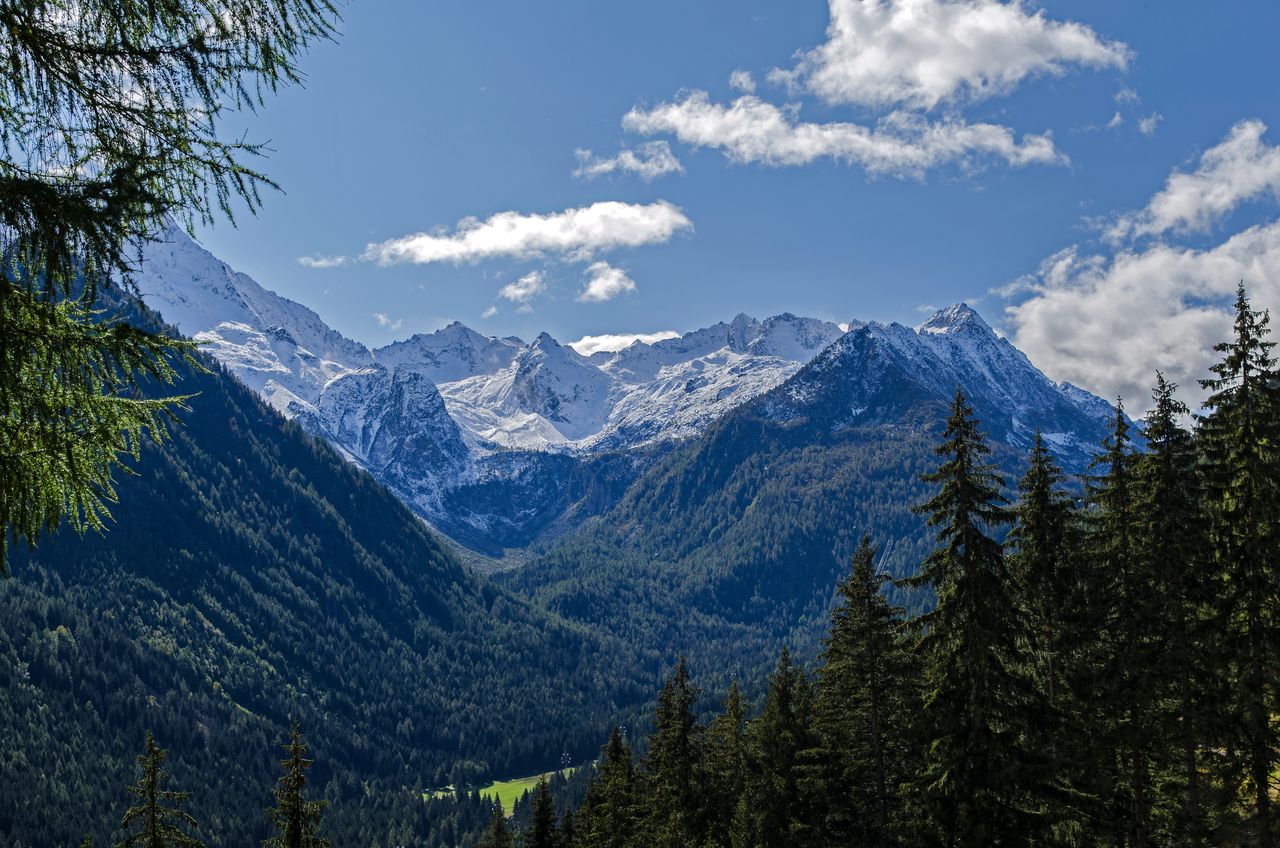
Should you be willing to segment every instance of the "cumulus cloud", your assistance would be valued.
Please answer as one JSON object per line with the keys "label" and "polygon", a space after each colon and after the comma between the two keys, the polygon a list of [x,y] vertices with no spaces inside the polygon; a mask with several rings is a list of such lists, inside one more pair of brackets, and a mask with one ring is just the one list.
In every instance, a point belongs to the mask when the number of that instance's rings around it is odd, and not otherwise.
{"label": "cumulus cloud", "polygon": [[1106,233],[1112,241],[1143,236],[1157,236],[1167,232],[1188,233],[1206,230],[1241,203],[1264,196],[1280,197],[1280,148],[1267,144],[1262,137],[1267,128],[1260,120],[1246,120],[1235,125],[1224,140],[1203,153],[1194,172],[1174,171],[1164,186],[1141,211],[1120,217]]}
{"label": "cumulus cloud", "polygon": [[481,317],[483,319],[488,319],[493,317],[498,313],[497,306],[491,305],[482,312]]}
{"label": "cumulus cloud", "polygon": [[1104,39],[1089,27],[1078,23],[1052,20],[1018,0],[829,0],[830,18],[826,42],[803,55],[796,68],[771,72],[771,80],[812,92],[829,103],[932,109],[947,101],[981,99],[1009,91],[1026,78],[1038,75],[1061,75],[1071,66],[1125,69],[1133,54],[1125,44]]}
{"label": "cumulus cloud", "polygon": [[362,258],[384,265],[404,263],[469,262],[498,258],[527,258],[546,255],[580,261],[606,250],[662,243],[679,233],[692,229],[692,223],[681,209],[665,201],[643,204],[607,201],[547,214],[535,214],[512,211],[502,212],[485,219],[463,218],[452,232],[419,233],[368,245]]}
{"label": "cumulus cloud", "polygon": [[403,324],[403,319],[393,319],[384,313],[374,313],[373,316],[379,325],[392,330],[398,330]]}
{"label": "cumulus cloud", "polygon": [[668,142],[660,140],[645,143],[634,149],[624,149],[611,158],[598,157],[590,150],[580,148],[574,152],[579,165],[572,174],[577,177],[593,178],[618,173],[633,173],[648,181],[673,173],[684,173],[684,167],[672,152]]}
{"label": "cumulus cloud", "polygon": [[578,297],[579,302],[606,302],[626,293],[635,292],[636,284],[622,269],[614,267],[602,261],[591,264],[586,270],[588,281]]}
{"label": "cumulus cloud", "polygon": [[1252,227],[1211,248],[1193,249],[1158,243],[1139,250],[1124,250],[1112,257],[1083,254],[1073,247],[1047,259],[1026,286],[1032,292],[1026,300],[1007,309],[1013,342],[1055,379],[1065,379],[1109,398],[1123,396],[1132,412],[1145,412],[1155,371],[1160,370],[1183,387],[1182,396],[1197,403],[1204,396],[1196,381],[1208,375],[1207,368],[1216,357],[1211,346],[1227,338],[1231,327],[1230,307],[1237,283],[1244,279],[1258,308],[1280,303],[1280,221]]}
{"label": "cumulus cloud", "polygon": [[650,344],[669,339],[678,338],[680,334],[674,331],[669,330],[650,333],[587,335],[576,341],[567,344],[582,356],[589,356],[598,352],[613,352],[625,349],[635,342]]}
{"label": "cumulus cloud", "polygon": [[879,120],[873,128],[853,123],[806,123],[798,120],[794,109],[783,109],[754,96],[743,96],[726,105],[712,102],[705,91],[692,91],[682,99],[648,109],[634,108],[623,117],[624,128],[644,135],[670,133],[689,145],[721,149],[732,162],[774,165],[803,165],[824,158],[862,167],[871,173],[918,177],[931,168],[948,163],[972,164],[978,157],[995,157],[1015,166],[1066,162],[1048,134],[1016,137],[1010,128],[986,123],[970,124],[958,119],[930,121],[917,114],[895,112]]}
{"label": "cumulus cloud", "polygon": [[348,264],[352,258],[345,256],[328,256],[316,255],[298,257],[296,261],[300,265],[307,268],[318,269],[325,269],[342,266]]}
{"label": "cumulus cloud", "polygon": [[729,85],[735,90],[745,94],[753,94],[756,90],[756,83],[751,73],[745,70],[739,69],[733,71],[729,78]]}
{"label": "cumulus cloud", "polygon": [[1152,114],[1143,118],[1139,119],[1138,124],[1139,131],[1144,135],[1149,136],[1154,135],[1159,123],[1163,120],[1163,116],[1158,112],[1153,112]]}
{"label": "cumulus cloud", "polygon": [[532,299],[546,290],[545,275],[540,271],[533,271],[502,287],[497,295],[504,299],[519,304],[523,307],[529,307]]}

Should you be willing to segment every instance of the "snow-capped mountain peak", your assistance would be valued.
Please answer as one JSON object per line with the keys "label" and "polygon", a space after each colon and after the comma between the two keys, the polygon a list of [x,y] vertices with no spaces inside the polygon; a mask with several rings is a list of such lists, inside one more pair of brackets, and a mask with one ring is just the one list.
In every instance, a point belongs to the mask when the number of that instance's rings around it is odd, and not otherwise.
{"label": "snow-capped mountain peak", "polygon": [[993,332],[977,311],[965,303],[961,302],[937,311],[917,328],[917,332],[935,334],[955,334],[965,332],[989,334]]}

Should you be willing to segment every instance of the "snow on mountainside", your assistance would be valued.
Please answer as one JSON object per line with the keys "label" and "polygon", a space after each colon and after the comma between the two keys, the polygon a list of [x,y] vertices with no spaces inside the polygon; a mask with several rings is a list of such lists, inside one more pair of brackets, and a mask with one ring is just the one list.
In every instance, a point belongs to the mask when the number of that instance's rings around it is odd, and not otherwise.
{"label": "snow on mountainside", "polygon": [[820,419],[836,429],[902,421],[921,404],[948,404],[958,387],[963,389],[988,434],[1019,450],[1027,449],[1037,429],[1052,444],[1062,463],[1073,470],[1082,470],[1108,430],[1114,410],[1108,403],[1067,383],[1053,383],[1023,353],[993,331],[973,309],[962,303],[940,311],[914,330],[899,324],[859,323],[788,382],[759,402],[762,414],[779,420]]}
{"label": "snow on mountainside", "polygon": [[824,419],[834,427],[893,421],[916,402],[949,399],[957,384],[965,386],[992,435],[1020,448],[1039,427],[1071,466],[1096,445],[1111,409],[1103,400],[1068,384],[1054,384],[963,303],[941,311],[917,328],[854,321],[845,333],[835,323],[785,314],[760,321],[745,315],[668,340],[584,356],[543,333],[532,342],[484,336],[458,323],[371,350],[328,327],[317,314],[236,272],[174,228],[147,249],[137,281],[145,300],[184,333],[208,343],[208,351],[282,413],[328,441],[395,491],[424,518],[479,551],[526,545],[540,534],[611,507],[656,452],[705,430],[721,416],[749,402],[771,417]]}

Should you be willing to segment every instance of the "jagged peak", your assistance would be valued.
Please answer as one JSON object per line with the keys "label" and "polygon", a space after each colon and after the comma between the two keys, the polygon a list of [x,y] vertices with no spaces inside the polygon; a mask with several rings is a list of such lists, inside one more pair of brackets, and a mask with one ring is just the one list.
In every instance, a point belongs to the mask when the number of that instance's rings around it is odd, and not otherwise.
{"label": "jagged peak", "polygon": [[977,311],[963,301],[938,311],[922,324],[917,327],[917,332],[939,334],[952,333],[965,329],[976,329],[988,333],[993,332],[989,325],[984,321]]}

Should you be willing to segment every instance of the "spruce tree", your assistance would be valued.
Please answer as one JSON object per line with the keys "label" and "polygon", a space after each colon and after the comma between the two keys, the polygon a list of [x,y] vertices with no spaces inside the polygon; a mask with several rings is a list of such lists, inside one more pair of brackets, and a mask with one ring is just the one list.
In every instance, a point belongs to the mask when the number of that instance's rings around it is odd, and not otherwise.
{"label": "spruce tree", "polygon": [[1242,282],[1237,293],[1232,339],[1214,347],[1224,357],[1211,368],[1214,377],[1201,382],[1211,393],[1199,430],[1212,551],[1224,584],[1215,606],[1229,643],[1234,649],[1232,672],[1233,709],[1241,733],[1229,750],[1238,752],[1228,773],[1250,800],[1252,825],[1258,845],[1274,846],[1278,837],[1273,819],[1272,783],[1280,761],[1280,727],[1277,723],[1277,659],[1280,655],[1280,459],[1280,403],[1267,314],[1252,309]]}
{"label": "spruce tree", "polygon": [[289,744],[283,746],[288,756],[281,763],[284,771],[274,792],[276,806],[268,812],[275,835],[264,841],[265,848],[328,848],[330,842],[317,834],[323,811],[328,803],[323,800],[307,800],[305,793],[307,778],[306,773],[314,761],[306,758],[306,748],[302,740],[299,723],[295,720],[292,724]]}
{"label": "spruce tree", "polygon": [[126,811],[121,821],[121,830],[134,830],[116,844],[116,848],[203,848],[204,843],[187,832],[198,828],[195,818],[179,808],[189,799],[189,793],[161,788],[171,777],[162,767],[168,753],[156,745],[152,734],[148,732],[145,745],[145,752],[137,758],[142,771],[139,781],[128,787],[128,791],[139,798],[141,802]]}
{"label": "spruce tree", "polygon": [[823,800],[815,791],[820,788],[804,780],[818,746],[813,729],[813,689],[803,669],[792,664],[788,650],[783,648],[775,671],[770,677],[766,700],[760,716],[749,725],[753,765],[754,791],[751,795],[753,810],[757,823],[754,828],[756,843],[762,848],[816,845],[820,837],[817,829],[821,824],[820,805]]}
{"label": "spruce tree", "polygon": [[658,699],[654,730],[649,740],[649,750],[645,760],[645,828],[652,845],[673,846],[693,844],[697,841],[702,821],[702,792],[697,782],[700,766],[702,728],[698,724],[694,710],[700,693],[690,680],[686,662],[682,656],[675,671],[664,685]]}
{"label": "spruce tree", "polygon": [[1219,676],[1208,612],[1218,587],[1210,566],[1197,468],[1197,449],[1191,433],[1182,424],[1190,409],[1175,398],[1176,387],[1157,372],[1152,407],[1141,430],[1148,450],[1138,459],[1139,509],[1143,532],[1141,550],[1151,577],[1150,627],[1164,636],[1150,655],[1158,692],[1159,732],[1167,748],[1162,752],[1168,773],[1162,791],[1174,813],[1164,842],[1192,847],[1207,844],[1209,804],[1202,774],[1203,759],[1222,745],[1208,700]]}
{"label": "spruce tree", "polygon": [[506,815],[501,801],[494,801],[493,810],[484,833],[480,841],[481,848],[512,848],[513,842],[511,834],[507,826]]}
{"label": "spruce tree", "polygon": [[1088,587],[1088,627],[1097,634],[1088,663],[1090,678],[1084,685],[1090,712],[1085,721],[1085,738],[1095,742],[1091,765],[1095,780],[1093,789],[1101,804],[1097,839],[1118,845],[1148,845],[1155,829],[1153,783],[1159,732],[1155,710],[1158,693],[1151,664],[1159,631],[1152,633],[1152,580],[1142,549],[1143,538],[1136,473],[1137,459],[1123,405],[1116,403],[1111,432],[1094,464],[1102,471],[1089,480],[1088,568],[1085,575]]}
{"label": "spruce tree", "polygon": [[593,778],[575,827],[581,844],[596,848],[623,848],[631,844],[637,829],[636,777],[631,754],[618,727],[614,727],[609,740],[602,750],[596,774]]}
{"label": "spruce tree", "polygon": [[832,842],[883,848],[896,842],[901,830],[901,785],[910,773],[918,754],[910,738],[911,723],[917,710],[915,666],[904,632],[903,611],[889,604],[883,590],[888,577],[874,570],[875,549],[865,535],[852,559],[851,571],[840,583],[818,674],[815,723],[822,740],[828,771],[826,793],[831,803],[824,829]]}
{"label": "spruce tree", "polygon": [[1072,498],[1064,487],[1064,476],[1039,433],[1035,434],[1026,472],[1019,482],[1013,525],[1004,543],[1015,588],[1015,599],[1026,627],[1025,639],[1034,691],[1043,708],[1031,718],[1029,740],[1042,755],[1049,825],[1057,841],[1069,842],[1081,832],[1086,814],[1080,789],[1087,758],[1075,684],[1090,635],[1080,629],[1082,601],[1078,583],[1080,534]]}
{"label": "spruce tree", "polygon": [[557,823],[554,802],[548,781],[544,777],[539,779],[533,794],[532,817],[528,828],[523,835],[522,845],[526,848],[557,848]]}
{"label": "spruce tree", "polygon": [[1001,479],[988,460],[990,450],[964,394],[958,390],[937,453],[945,459],[937,471],[922,478],[938,487],[935,496],[918,508],[937,532],[938,546],[906,586],[933,589],[937,606],[917,620],[922,633],[916,647],[922,663],[923,703],[920,719],[926,758],[918,780],[923,818],[918,841],[953,846],[1004,846],[1037,844],[1044,832],[1031,777],[1038,759],[1028,748],[1026,726],[1037,707],[1023,669],[1026,661],[1019,643],[1026,630],[1011,592],[1012,579],[996,533],[1010,521]]}
{"label": "spruce tree", "polygon": [[707,728],[704,761],[704,769],[707,803],[708,844],[715,846],[730,846],[733,817],[745,787],[748,767],[748,745],[746,733],[746,704],[736,681],[731,682],[724,706],[724,712],[713,720]]}

